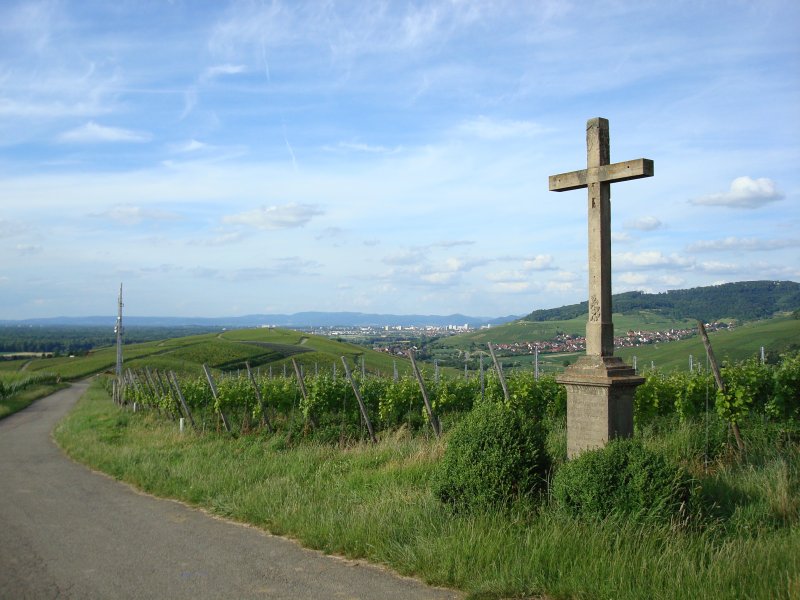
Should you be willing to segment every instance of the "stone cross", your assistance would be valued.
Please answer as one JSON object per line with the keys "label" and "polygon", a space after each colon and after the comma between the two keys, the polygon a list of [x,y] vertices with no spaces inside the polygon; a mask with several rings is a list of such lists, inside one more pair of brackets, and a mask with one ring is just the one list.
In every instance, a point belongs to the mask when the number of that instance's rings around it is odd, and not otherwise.
{"label": "stone cross", "polygon": [[609,122],[603,118],[592,118],[587,123],[587,169],[549,176],[549,190],[560,192],[584,188],[588,188],[588,224],[589,316],[586,329],[586,353],[590,356],[612,357],[614,352],[611,298],[611,263],[610,184],[618,182],[654,176],[654,164],[652,160],[642,158],[625,162],[610,164]]}

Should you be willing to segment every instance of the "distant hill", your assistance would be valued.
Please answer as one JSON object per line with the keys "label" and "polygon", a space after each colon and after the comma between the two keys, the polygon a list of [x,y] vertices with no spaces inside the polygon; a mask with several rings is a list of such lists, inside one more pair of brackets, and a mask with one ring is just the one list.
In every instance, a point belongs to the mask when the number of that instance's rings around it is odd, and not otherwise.
{"label": "distant hill", "polygon": [[[675,320],[698,319],[708,322],[726,318],[748,321],[770,317],[779,312],[797,310],[800,306],[800,283],[789,281],[748,281],[650,294],[642,292],[628,292],[612,296],[613,312],[622,314],[646,311]],[[588,314],[588,301],[553,309],[536,310],[522,319],[535,322],[569,320]]]}
{"label": "distant hill", "polygon": [[[376,314],[353,312],[302,312],[291,314],[259,314],[234,317],[152,317],[124,316],[124,322],[127,327],[218,327],[245,328],[266,325],[289,328],[310,327],[407,326],[429,326],[468,325],[473,328],[485,325],[498,325],[516,320],[520,316],[497,317],[473,317],[460,314],[446,315],[410,315]],[[110,310],[109,315],[101,316],[43,318],[19,320],[0,320],[0,325],[35,325],[106,326],[113,327],[115,320],[114,310]]]}

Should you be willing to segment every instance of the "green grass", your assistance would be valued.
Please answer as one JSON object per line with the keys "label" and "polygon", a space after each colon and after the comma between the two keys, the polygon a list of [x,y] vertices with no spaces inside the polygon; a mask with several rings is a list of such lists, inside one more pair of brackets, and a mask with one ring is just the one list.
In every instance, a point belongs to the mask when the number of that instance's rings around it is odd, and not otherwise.
{"label": "green grass", "polygon": [[[781,352],[791,344],[800,344],[800,320],[786,316],[743,324],[731,331],[722,330],[709,333],[709,338],[718,361],[729,361],[733,362],[759,355],[761,346],[767,351]],[[618,350],[614,353],[630,363],[635,354],[639,368],[649,367],[652,361],[661,370],[688,369],[690,353],[694,358],[695,364],[705,365],[705,351],[701,338],[698,336],[688,339],[661,344],[646,345],[636,348],[627,348]]]}
{"label": "green grass", "polygon": [[[559,333],[585,335],[587,315],[574,319],[558,321],[519,321],[446,338],[438,341],[435,346],[445,348],[453,348],[468,350],[474,345],[485,348],[487,342],[498,343],[507,343],[550,340]],[[644,310],[636,314],[613,314],[616,336],[624,335],[628,330],[660,331],[676,328],[695,327],[695,322],[687,320],[676,321]]]}
{"label": "green grass", "polygon": [[[742,324],[731,331],[724,330],[708,333],[718,361],[739,361],[759,354],[762,345],[768,351],[782,352],[791,346],[800,344],[800,320],[787,316],[780,316],[770,319]],[[472,349],[486,349],[486,342],[507,343],[552,339],[559,332],[584,335],[585,331],[585,318],[567,321],[541,322],[518,322],[486,330],[445,338],[435,343],[433,353],[440,358],[452,358],[457,352]],[[651,363],[661,370],[688,369],[689,355],[694,357],[695,364],[705,365],[705,351],[700,335],[683,340],[615,350],[615,354],[631,364],[635,355],[640,369],[650,368]],[[614,314],[616,335],[620,335],[630,329],[645,330],[666,330],[672,328],[696,328],[696,322],[674,322],[655,316],[647,325],[641,317]],[[563,370],[563,360],[574,362],[577,356],[573,354],[539,354],[540,364],[542,372],[553,373]],[[531,368],[534,359],[533,355],[516,355],[502,359],[521,363],[521,368]]]}
{"label": "green grass", "polygon": [[718,510],[695,525],[645,524],[615,516],[597,522],[572,518],[547,505],[540,510],[519,503],[512,511],[453,515],[431,496],[430,481],[446,442],[406,435],[403,431],[386,434],[379,445],[355,445],[345,449],[315,444],[287,445],[284,436],[255,435],[232,438],[211,434],[179,434],[174,424],[160,422],[143,413],[132,414],[113,406],[103,388],[95,384],[54,434],[58,441],[72,457],[157,495],[177,498],[225,516],[299,539],[306,546],[381,563],[434,584],[464,589],[474,597],[529,597],[543,594],[553,598],[791,598],[800,595],[800,528],[798,524],[798,493],[800,456],[796,443],[780,446],[772,438],[775,428],[742,426],[752,455],[749,460],[736,460],[724,452],[717,453],[708,470],[698,457],[704,451],[704,424],[670,424],[644,433],[648,443],[688,459]]}
{"label": "green grass", "polygon": [[[234,371],[245,368],[246,360],[254,368],[268,369],[271,364],[275,373],[282,372],[284,362],[291,368],[292,357],[308,371],[318,369],[330,370],[334,362],[341,373],[342,365],[339,357],[345,356],[351,365],[360,364],[363,355],[367,372],[391,375],[395,361],[400,374],[410,373],[410,363],[406,358],[395,357],[356,345],[290,330],[260,328],[190,336],[161,341],[125,345],[123,349],[124,367],[167,369],[194,375],[202,374],[202,365],[206,364],[218,371]],[[116,347],[94,349],[86,356],[41,358],[30,361],[26,369],[32,372],[55,373],[70,381],[103,371],[112,371],[116,363]],[[8,370],[17,369],[24,363],[9,360]]]}
{"label": "green grass", "polygon": [[9,386],[20,386],[19,390],[4,396],[0,396],[0,419],[4,418],[27,407],[36,400],[66,386],[66,384],[56,383],[54,379],[43,374],[36,374],[25,372],[0,371],[0,383],[8,393]]}

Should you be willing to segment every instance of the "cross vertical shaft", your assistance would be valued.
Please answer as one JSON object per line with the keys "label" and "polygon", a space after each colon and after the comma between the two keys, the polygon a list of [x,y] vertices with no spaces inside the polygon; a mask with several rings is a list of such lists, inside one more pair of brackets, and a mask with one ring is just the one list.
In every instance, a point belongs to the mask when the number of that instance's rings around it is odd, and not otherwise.
{"label": "cross vertical shaft", "polygon": [[571,365],[556,379],[567,389],[567,453],[570,459],[586,449],[601,447],[614,437],[629,437],[633,432],[633,400],[636,387],[645,381],[618,357],[614,357],[611,294],[611,226],[610,188],[612,183],[654,176],[653,160],[643,158],[614,164],[610,163],[609,122],[602,118],[594,118],[587,122],[586,140],[587,148],[587,165],[585,169],[549,176],[549,190],[559,192],[587,188],[588,196],[588,303],[589,315],[586,328],[586,354]]}
{"label": "cross vertical shaft", "polygon": [[588,233],[589,307],[589,317],[586,330],[586,354],[592,356],[613,356],[613,329],[611,303],[611,269],[610,182],[600,180],[600,167],[610,165],[610,145],[608,120],[601,118],[595,118],[588,121],[586,134],[587,146]]}

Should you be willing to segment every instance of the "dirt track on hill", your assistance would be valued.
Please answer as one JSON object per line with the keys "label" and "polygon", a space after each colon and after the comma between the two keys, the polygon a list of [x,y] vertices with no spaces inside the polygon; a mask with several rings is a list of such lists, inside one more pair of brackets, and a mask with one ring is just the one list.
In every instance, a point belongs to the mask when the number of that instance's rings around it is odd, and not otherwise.
{"label": "dirt track on hill", "polygon": [[253,598],[434,599],[460,597],[455,592],[434,588],[365,563],[330,557],[299,547],[296,543],[252,528],[221,520],[173,501],[153,498],[71,461],[57,448],[50,436],[51,430],[85,391],[89,383],[81,382],[38,401],[25,410],[0,421],[0,598],[171,598]]}

